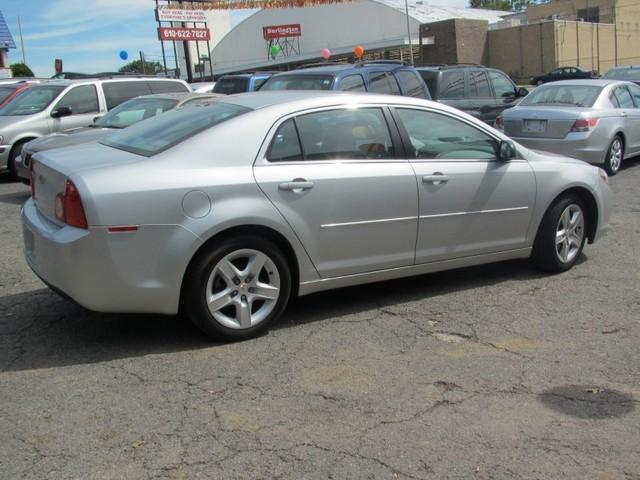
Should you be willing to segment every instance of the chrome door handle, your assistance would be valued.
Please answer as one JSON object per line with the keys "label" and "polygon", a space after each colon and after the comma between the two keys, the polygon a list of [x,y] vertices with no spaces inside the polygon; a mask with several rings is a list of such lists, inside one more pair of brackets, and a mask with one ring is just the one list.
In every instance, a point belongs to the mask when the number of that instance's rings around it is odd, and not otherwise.
{"label": "chrome door handle", "polygon": [[441,183],[445,183],[449,181],[450,177],[447,175],[442,174],[442,173],[437,172],[431,175],[424,175],[422,178],[422,182],[436,185]]}
{"label": "chrome door handle", "polygon": [[300,191],[307,190],[313,188],[314,184],[312,181],[300,180],[294,180],[294,181],[279,183],[279,190],[288,191]]}

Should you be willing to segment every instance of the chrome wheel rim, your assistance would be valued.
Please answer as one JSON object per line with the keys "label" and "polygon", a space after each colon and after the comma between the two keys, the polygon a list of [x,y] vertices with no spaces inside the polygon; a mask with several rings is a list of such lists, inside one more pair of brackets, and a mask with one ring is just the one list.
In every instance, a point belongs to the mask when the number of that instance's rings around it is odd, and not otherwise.
{"label": "chrome wheel rim", "polygon": [[622,142],[617,138],[612,142],[609,154],[609,161],[610,167],[613,172],[617,172],[621,165],[622,161]]}
{"label": "chrome wheel rim", "polygon": [[224,326],[233,329],[247,329],[255,326],[264,321],[274,309],[280,295],[280,275],[274,262],[265,254],[259,251],[251,249],[241,249],[230,253],[220,260],[214,267],[209,276],[206,288],[206,302],[209,310],[214,319]]}
{"label": "chrome wheel rim", "polygon": [[580,251],[584,237],[584,215],[580,206],[576,204],[571,204],[565,208],[559,219],[556,231],[556,237],[555,241],[557,258],[563,263],[569,263],[573,261]]}

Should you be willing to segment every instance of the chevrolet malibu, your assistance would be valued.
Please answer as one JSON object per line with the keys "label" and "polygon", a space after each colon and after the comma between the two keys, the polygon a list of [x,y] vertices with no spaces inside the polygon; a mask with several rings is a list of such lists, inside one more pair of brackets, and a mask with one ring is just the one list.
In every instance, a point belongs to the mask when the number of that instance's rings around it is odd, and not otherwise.
{"label": "chevrolet malibu", "polygon": [[612,205],[606,172],[581,161],[529,151],[478,120],[447,106],[413,98],[367,94],[308,92],[257,92],[169,112],[110,135],[100,142],[37,153],[31,163],[32,193],[22,212],[26,260],[35,273],[54,289],[87,308],[105,312],[184,313],[207,334],[224,339],[242,339],[257,335],[283,312],[290,297],[336,288],[510,259],[529,258],[541,269],[557,273],[573,267],[587,241],[594,242],[605,229]]}

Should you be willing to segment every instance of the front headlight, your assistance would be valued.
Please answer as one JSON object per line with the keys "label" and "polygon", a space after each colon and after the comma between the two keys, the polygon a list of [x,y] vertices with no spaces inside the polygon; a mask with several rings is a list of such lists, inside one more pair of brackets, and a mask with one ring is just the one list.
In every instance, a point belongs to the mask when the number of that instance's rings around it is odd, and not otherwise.
{"label": "front headlight", "polygon": [[598,168],[598,174],[601,179],[606,183],[608,184],[608,180],[609,178],[607,172],[600,168]]}

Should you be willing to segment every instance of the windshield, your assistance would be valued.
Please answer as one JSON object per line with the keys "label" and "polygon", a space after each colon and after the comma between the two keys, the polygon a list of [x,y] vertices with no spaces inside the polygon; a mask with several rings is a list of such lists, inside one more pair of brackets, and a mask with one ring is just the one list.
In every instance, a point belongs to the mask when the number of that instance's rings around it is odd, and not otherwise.
{"label": "windshield", "polygon": [[0,86],[0,104],[10,96],[16,89],[16,87],[10,86]]}
{"label": "windshield", "polygon": [[520,106],[536,106],[540,105],[551,106],[564,106],[568,105],[578,107],[592,107],[603,88],[598,86],[576,85],[558,85],[541,86],[536,88],[521,101]]}
{"label": "windshield", "polygon": [[217,81],[213,88],[213,92],[215,93],[228,94],[226,95],[232,94],[246,92],[248,91],[248,87],[249,79],[244,77],[223,77]]}
{"label": "windshield", "polygon": [[279,75],[271,77],[264,83],[260,89],[260,91],[286,90],[330,90],[333,83],[334,77],[330,75],[294,74],[296,75]]}
{"label": "windshield", "polygon": [[0,109],[0,116],[19,115],[28,115],[40,112],[53,102],[64,89],[66,87],[60,86],[35,86],[27,89],[20,93],[8,104],[4,107]]}
{"label": "windshield", "polygon": [[175,109],[165,114],[154,117],[147,121],[138,123],[126,129],[111,135],[100,143],[115,148],[127,151],[136,154],[149,157],[168,149],[197,134],[218,124],[252,110],[245,107],[227,103],[213,103],[211,104],[197,104],[185,109]]}
{"label": "windshield", "polygon": [[177,105],[178,101],[174,99],[146,98],[138,98],[126,102],[115,108],[94,123],[94,126],[100,128],[112,128],[121,129],[143,120],[153,117],[168,110],[172,109]]}
{"label": "windshield", "polygon": [[633,68],[635,69],[628,68],[623,69],[611,69],[601,78],[606,79],[612,79],[623,80],[636,81],[640,80],[640,68]]}

